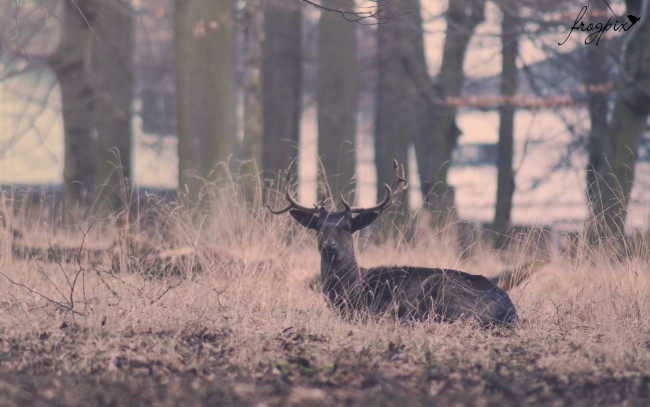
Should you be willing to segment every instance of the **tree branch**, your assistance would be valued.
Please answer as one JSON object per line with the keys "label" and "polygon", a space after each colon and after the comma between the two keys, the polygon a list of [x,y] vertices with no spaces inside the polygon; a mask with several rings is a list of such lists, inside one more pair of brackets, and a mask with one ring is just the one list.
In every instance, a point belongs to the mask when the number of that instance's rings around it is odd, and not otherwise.
{"label": "tree branch", "polygon": [[[349,6],[350,10],[328,7],[316,1],[310,0],[301,0],[303,2],[321,10],[341,15],[346,21],[363,24],[366,24],[365,20],[370,19],[377,20],[373,23],[369,23],[369,25],[374,24],[380,24],[380,15],[382,11],[378,4],[383,0],[376,0],[378,7],[375,8],[371,7],[364,7],[357,11],[350,11],[358,8],[354,6]],[[365,9],[368,11],[361,11]]]}

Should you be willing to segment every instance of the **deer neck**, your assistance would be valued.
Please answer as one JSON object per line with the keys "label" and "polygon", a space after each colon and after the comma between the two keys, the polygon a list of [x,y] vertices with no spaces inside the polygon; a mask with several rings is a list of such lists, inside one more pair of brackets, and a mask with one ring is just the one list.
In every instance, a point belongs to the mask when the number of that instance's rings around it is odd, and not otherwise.
{"label": "deer neck", "polygon": [[323,283],[323,289],[330,297],[335,296],[341,296],[346,294],[350,288],[354,287],[361,277],[362,270],[359,266],[353,253],[338,256],[334,256],[327,253],[321,253],[321,279]]}

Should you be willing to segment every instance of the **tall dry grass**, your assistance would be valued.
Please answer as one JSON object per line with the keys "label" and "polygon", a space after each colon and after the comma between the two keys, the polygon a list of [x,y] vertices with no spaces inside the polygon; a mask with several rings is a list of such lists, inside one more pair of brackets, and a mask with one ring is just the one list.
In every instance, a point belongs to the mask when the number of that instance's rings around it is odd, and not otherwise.
{"label": "tall dry grass", "polygon": [[[252,204],[244,198],[236,179],[219,185],[206,183],[206,206],[190,210],[160,201],[150,209],[165,228],[134,220],[128,233],[135,238],[145,236],[150,246],[167,249],[190,247],[198,253],[183,272],[159,276],[137,266],[111,269],[111,243],[116,233],[117,218],[89,219],[75,228],[55,228],[46,216],[35,220],[21,218],[27,209],[13,208],[12,197],[3,195],[0,204],[6,221],[0,232],[0,330],[5,353],[9,343],[16,343],[23,354],[2,364],[1,369],[31,370],[45,364],[61,373],[119,372],[120,360],[165,363],[189,368],[207,363],[227,363],[234,371],[267,374],[260,366],[282,369],[278,361],[287,355],[287,335],[302,335],[309,339],[297,345],[313,366],[329,366],[334,354],[400,350],[399,368],[404,372],[422,365],[445,370],[445,364],[490,366],[498,359],[506,363],[515,355],[525,354],[531,368],[559,375],[609,373],[629,376],[650,370],[650,256],[633,254],[616,258],[605,248],[582,250],[578,258],[555,253],[551,262],[510,293],[522,320],[515,331],[483,331],[468,323],[402,322],[387,320],[344,321],[328,308],[321,293],[312,288],[320,270],[314,235],[294,224],[288,215],[273,216],[262,206],[259,191]],[[377,244],[361,242],[358,257],[361,265],[400,264],[457,268],[471,273],[493,275],[506,266],[499,255],[486,249],[464,260],[449,240],[430,233],[412,244],[402,241]],[[12,246],[18,245],[106,248],[106,262],[94,265],[86,258],[70,262],[13,257]],[[207,333],[217,336],[212,349],[196,349],[186,338]],[[382,359],[377,362],[389,370],[398,362]],[[23,236],[16,236],[11,227],[19,228]]]}

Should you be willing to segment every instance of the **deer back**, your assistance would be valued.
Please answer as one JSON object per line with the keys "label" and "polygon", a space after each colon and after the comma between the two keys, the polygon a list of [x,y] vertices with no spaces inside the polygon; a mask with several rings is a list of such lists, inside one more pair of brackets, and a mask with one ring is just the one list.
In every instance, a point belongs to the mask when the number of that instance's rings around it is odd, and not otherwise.
{"label": "deer back", "polygon": [[437,320],[451,322],[460,319],[476,319],[482,327],[516,324],[518,318],[515,308],[506,292],[496,286],[483,276],[471,274],[451,269],[407,267],[378,267],[367,270],[361,280],[360,287],[355,294],[361,297],[348,301],[357,305],[358,310],[366,309],[372,313],[394,313],[399,319],[425,319],[430,317]]}

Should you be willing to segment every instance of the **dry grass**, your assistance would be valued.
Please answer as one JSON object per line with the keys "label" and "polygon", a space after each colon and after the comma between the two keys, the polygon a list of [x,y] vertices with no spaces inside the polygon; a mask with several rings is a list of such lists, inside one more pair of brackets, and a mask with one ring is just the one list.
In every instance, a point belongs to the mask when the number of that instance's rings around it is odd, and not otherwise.
{"label": "dry grass", "polygon": [[[561,405],[645,405],[650,393],[650,256],[632,256],[614,261],[606,249],[584,250],[579,259],[556,255],[548,265],[510,293],[523,322],[515,331],[483,331],[468,324],[404,323],[389,321],[341,321],[327,306],[322,295],[309,287],[320,266],[313,235],[295,227],[288,216],[270,216],[261,205],[248,206],[233,183],[211,197],[210,218],[161,204],[156,215],[166,223],[165,231],[131,225],[131,236],[147,235],[150,245],[168,249],[189,246],[200,250],[180,275],[155,276],[134,266],[112,271],[108,253],[106,264],[92,265],[87,260],[49,262],[12,256],[12,244],[109,247],[115,233],[115,219],[88,221],[79,227],[65,230],[49,226],[47,218],[30,221],[11,215],[0,232],[0,345],[0,405],[83,405],[91,399],[98,405],[176,404],[297,405],[431,404],[492,405],[546,404]],[[365,245],[358,257],[362,265],[399,264],[452,267],[479,274],[495,274],[500,266],[499,255],[488,251],[462,261],[450,245],[432,237],[415,244]],[[15,237],[8,225],[21,226],[24,237]],[[5,214],[12,214],[6,196],[1,204]]]}

